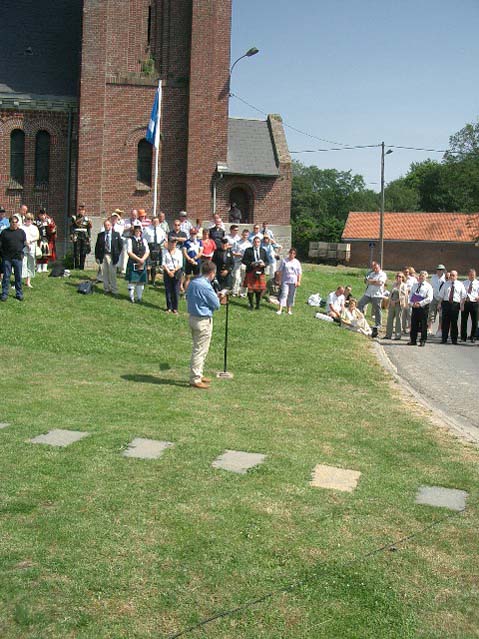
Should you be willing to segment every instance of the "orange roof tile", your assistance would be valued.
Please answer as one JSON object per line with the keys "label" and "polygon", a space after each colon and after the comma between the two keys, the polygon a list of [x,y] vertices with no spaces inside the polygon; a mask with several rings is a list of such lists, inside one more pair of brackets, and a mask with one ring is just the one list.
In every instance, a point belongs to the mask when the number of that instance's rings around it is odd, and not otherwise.
{"label": "orange roof tile", "polygon": [[[447,242],[475,242],[479,237],[479,213],[470,214],[460,213],[398,212],[384,212],[384,240]],[[372,240],[379,238],[380,212],[350,212],[347,219],[342,235],[343,241],[359,239]]]}

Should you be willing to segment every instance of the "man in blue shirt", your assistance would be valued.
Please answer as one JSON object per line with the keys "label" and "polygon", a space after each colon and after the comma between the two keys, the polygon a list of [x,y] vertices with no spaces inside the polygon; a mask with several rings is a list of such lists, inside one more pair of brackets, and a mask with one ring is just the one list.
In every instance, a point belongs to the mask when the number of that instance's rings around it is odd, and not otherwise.
{"label": "man in blue shirt", "polygon": [[190,366],[190,386],[201,389],[208,389],[211,382],[208,378],[203,377],[204,364],[208,353],[211,340],[213,324],[213,312],[219,309],[220,301],[211,284],[216,275],[216,266],[213,262],[207,261],[202,264],[200,277],[195,278],[190,282],[187,292],[187,307],[189,315],[189,323],[192,334],[193,345]]}

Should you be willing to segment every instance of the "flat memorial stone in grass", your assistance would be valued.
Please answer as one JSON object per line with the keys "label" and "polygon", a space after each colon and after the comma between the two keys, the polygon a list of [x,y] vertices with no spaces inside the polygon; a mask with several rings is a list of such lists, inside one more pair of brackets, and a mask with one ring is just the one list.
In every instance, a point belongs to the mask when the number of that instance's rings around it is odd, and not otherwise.
{"label": "flat memorial stone in grass", "polygon": [[86,432],[57,429],[53,429],[45,435],[41,435],[29,440],[32,443],[38,443],[61,447],[66,447],[75,442],[87,437],[90,433]]}
{"label": "flat memorial stone in grass", "polygon": [[8,428],[7,427],[11,425],[8,423],[6,423],[0,422],[0,429]]}
{"label": "flat memorial stone in grass", "polygon": [[310,483],[311,487],[316,487],[330,489],[334,489],[347,492],[352,492],[357,486],[361,473],[358,471],[325,465],[319,464],[313,469],[312,479]]}
{"label": "flat memorial stone in grass", "polygon": [[155,440],[143,438],[136,438],[128,444],[128,449],[124,451],[123,456],[145,459],[156,459],[160,457],[165,450],[174,446],[173,442]]}
{"label": "flat memorial stone in grass", "polygon": [[432,486],[420,486],[416,495],[416,503],[420,504],[446,508],[455,511],[461,511],[465,509],[466,505],[467,492],[463,490]]}
{"label": "flat memorial stone in grass", "polygon": [[212,467],[229,471],[241,474],[246,474],[248,470],[262,463],[266,457],[264,454],[254,453],[250,453],[242,451],[227,450],[212,463]]}

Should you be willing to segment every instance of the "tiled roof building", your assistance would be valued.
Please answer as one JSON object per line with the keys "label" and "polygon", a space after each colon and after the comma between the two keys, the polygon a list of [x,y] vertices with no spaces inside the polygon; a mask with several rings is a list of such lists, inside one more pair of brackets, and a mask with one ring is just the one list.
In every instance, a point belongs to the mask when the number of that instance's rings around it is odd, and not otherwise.
{"label": "tiled roof building", "polygon": [[[467,271],[471,266],[479,267],[479,251],[477,244],[479,237],[479,213],[470,214],[462,213],[402,212],[384,212],[384,264],[387,269],[395,269],[402,268],[409,263],[416,267],[432,270],[441,262],[449,268],[455,268],[463,272]],[[342,241],[351,243],[351,265],[365,266],[373,259],[379,259],[380,214],[376,212],[350,212],[342,235]]]}
{"label": "tiled roof building", "polygon": [[[228,119],[230,47],[231,0],[117,0],[103,3],[96,0],[20,0],[0,3],[1,38],[0,43],[0,202],[11,214],[23,202],[35,211],[43,204],[55,216],[61,235],[67,228],[66,220],[80,202],[85,202],[89,216],[98,217],[119,207],[152,209],[152,153],[144,138],[158,80],[162,79],[163,91],[159,179],[159,206],[170,219],[186,208],[191,218],[210,219],[214,209],[223,214],[235,200],[248,222],[265,220],[290,230],[291,162],[280,116],[270,116],[265,120]],[[43,154],[38,151],[41,138]]]}

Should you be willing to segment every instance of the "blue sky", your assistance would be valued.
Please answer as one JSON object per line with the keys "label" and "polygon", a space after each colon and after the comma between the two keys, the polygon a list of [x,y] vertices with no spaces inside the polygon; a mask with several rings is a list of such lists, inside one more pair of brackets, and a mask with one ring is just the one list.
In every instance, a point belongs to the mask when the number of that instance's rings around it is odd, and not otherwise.
{"label": "blue sky", "polygon": [[[232,78],[232,92],[265,112],[281,114],[285,122],[320,138],[351,145],[386,144],[438,149],[447,149],[449,136],[479,117],[479,0],[264,0],[233,0],[232,62],[251,46],[257,46],[261,53],[238,62]],[[370,188],[379,190],[380,149],[362,150],[292,155],[307,164],[362,174]],[[396,150],[386,158],[385,178],[389,181],[405,174],[411,162],[432,158],[441,160],[442,154]],[[286,128],[290,151],[330,147],[334,145],[313,139]],[[263,117],[233,96],[230,102],[230,115],[240,117]]]}

